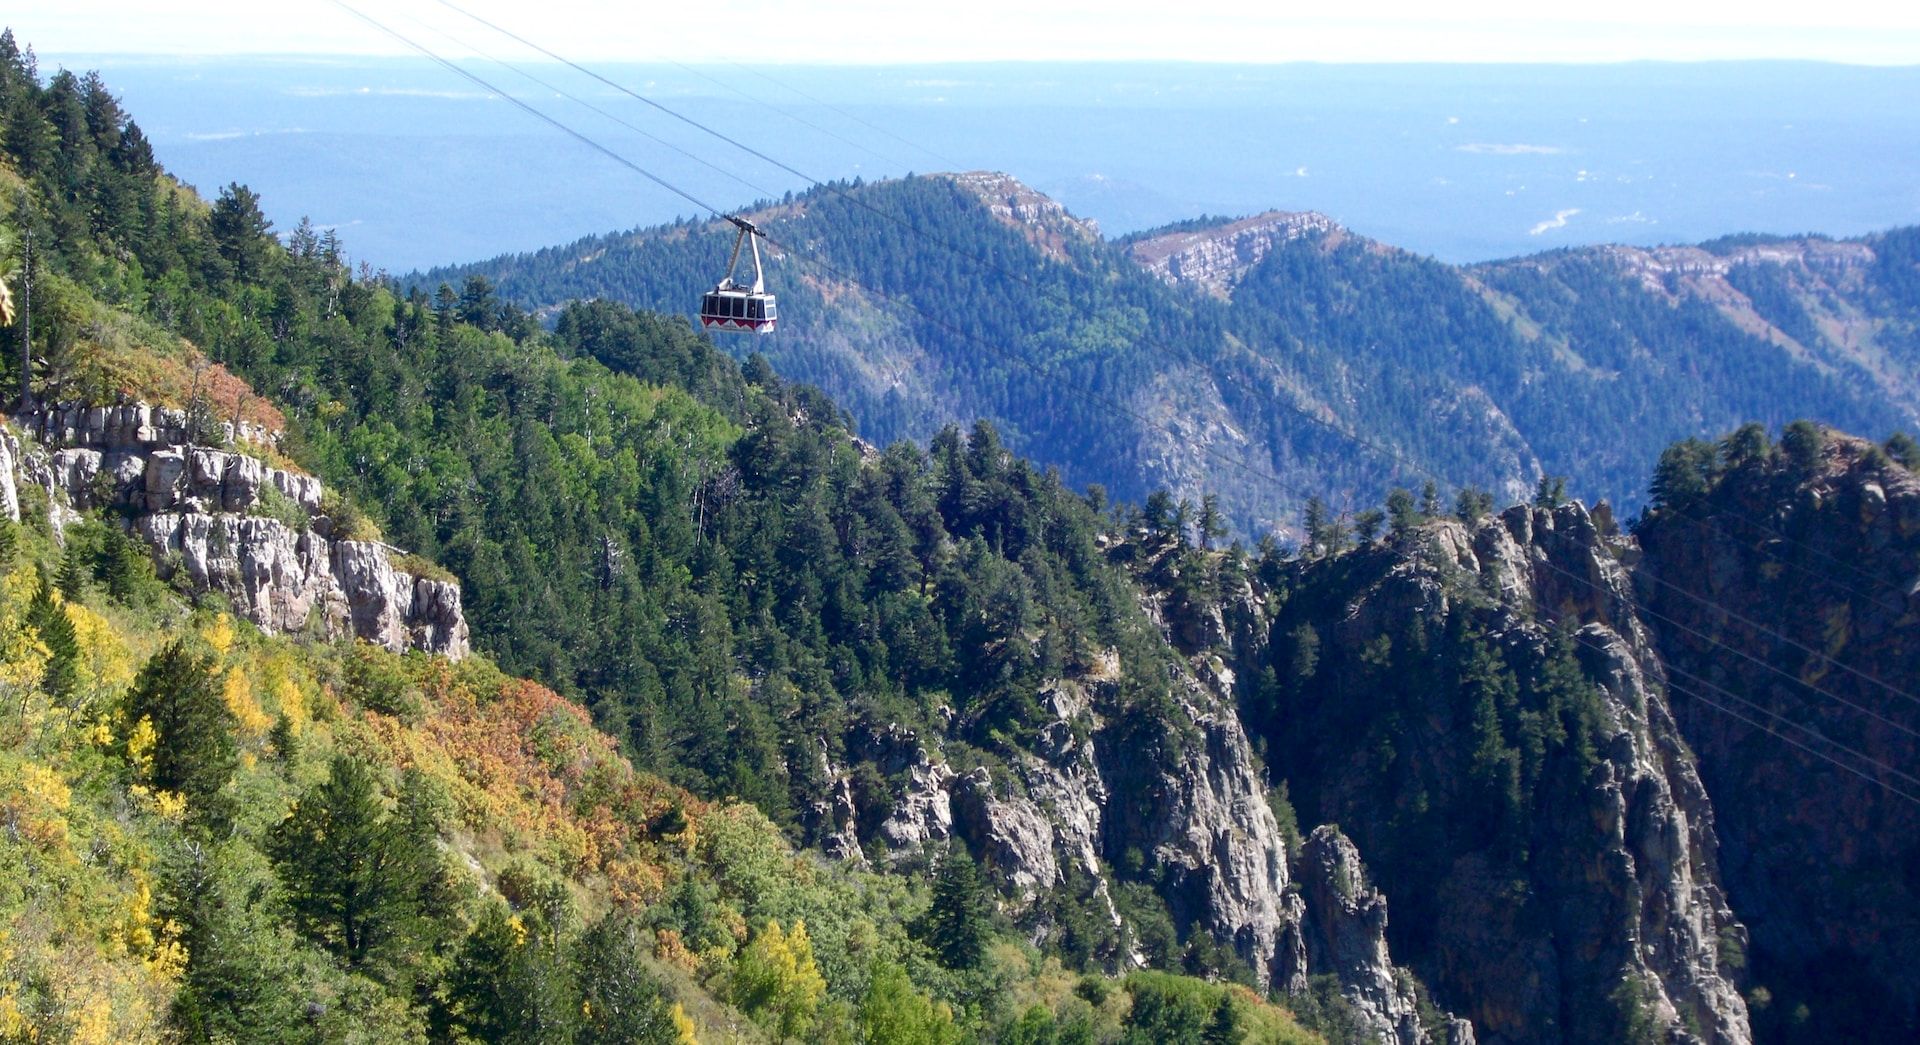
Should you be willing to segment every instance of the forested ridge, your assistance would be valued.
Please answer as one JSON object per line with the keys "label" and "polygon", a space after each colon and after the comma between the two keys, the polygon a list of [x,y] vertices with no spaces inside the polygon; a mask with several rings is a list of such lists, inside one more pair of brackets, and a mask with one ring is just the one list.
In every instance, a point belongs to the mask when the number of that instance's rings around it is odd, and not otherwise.
{"label": "forested ridge", "polygon": [[[1859,432],[1914,425],[1920,406],[1914,381],[1913,229],[1854,241],[1734,236],[1715,242],[1725,273],[1652,253],[1589,248],[1458,268],[1338,231],[1278,239],[1233,282],[1230,301],[1165,284],[1140,269],[1125,251],[1146,240],[1221,226],[1225,219],[1199,219],[1110,242],[1009,178],[973,174],[832,185],[749,209],[781,245],[769,272],[784,301],[782,333],[767,344],[723,341],[730,352],[764,351],[781,372],[825,387],[871,439],[928,438],[945,422],[989,417],[1016,451],[1133,501],[1162,486],[1191,499],[1216,491],[1237,531],[1250,539],[1277,528],[1293,533],[1308,495],[1351,506],[1377,503],[1391,485],[1418,481],[1407,465],[1519,497],[1543,474],[1573,475],[1576,494],[1634,508],[1657,453],[1673,439],[1711,436],[1753,419],[1775,426],[1803,416]],[[544,309],[589,296],[680,314],[720,268],[729,239],[704,222],[594,237],[529,254],[443,268],[405,278],[429,290],[482,274],[516,304]],[[1825,248],[1858,244],[1872,259],[1859,263]],[[1351,432],[1381,449],[1356,451]],[[1017,217],[994,215],[1011,200]]]}

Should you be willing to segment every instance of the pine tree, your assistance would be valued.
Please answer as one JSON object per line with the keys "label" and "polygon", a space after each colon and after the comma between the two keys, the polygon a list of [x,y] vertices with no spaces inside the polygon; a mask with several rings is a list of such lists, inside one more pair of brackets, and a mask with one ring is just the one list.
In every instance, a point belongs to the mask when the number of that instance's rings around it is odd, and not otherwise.
{"label": "pine tree", "polygon": [[458,303],[458,298],[450,285],[442,281],[434,294],[432,308],[437,332],[444,337],[451,332]]}
{"label": "pine tree", "polygon": [[1317,554],[1330,554],[1338,550],[1332,546],[1334,525],[1332,514],[1324,501],[1316,495],[1310,497],[1304,509],[1304,522],[1309,548]]}
{"label": "pine tree", "polygon": [[[580,1014],[591,1016],[591,1003],[584,1007],[575,992],[569,969],[535,938],[521,914],[511,914],[502,904],[490,904],[456,955],[446,986],[452,1019],[465,1034],[465,1041],[548,1043],[558,1045],[575,1040]],[[585,1035],[587,1041],[640,1040]]]}
{"label": "pine tree", "polygon": [[18,88],[8,90],[0,102],[4,107],[4,120],[0,120],[0,143],[14,160],[19,173],[31,177],[51,174],[58,151],[58,140],[53,127],[44,114],[34,91],[35,86],[31,63],[27,63]]}
{"label": "pine tree", "polygon": [[1821,466],[1822,457],[1827,441],[1826,434],[1813,422],[1804,419],[1791,422],[1783,429],[1780,446],[1796,476],[1803,478],[1813,476]]}
{"label": "pine tree", "polygon": [[1202,1045],[1240,1045],[1242,1035],[1232,1003],[1231,994],[1223,990],[1202,1037]]}
{"label": "pine tree", "polygon": [[90,542],[70,541],[64,551],[55,576],[55,585],[64,597],[70,601],[84,600],[94,575],[92,560],[95,549]]}
{"label": "pine tree", "polygon": [[1456,500],[1454,515],[1464,522],[1473,523],[1492,512],[1494,505],[1493,496],[1487,492],[1474,487],[1465,487],[1460,490]]}
{"label": "pine tree", "polygon": [[583,935],[572,960],[581,992],[584,1036],[595,1042],[628,1042],[640,1045],[670,1045],[678,1039],[669,1001],[660,983],[639,961],[647,946],[634,919],[617,913],[605,916]]}
{"label": "pine tree", "polygon": [[131,533],[111,523],[105,529],[103,547],[101,551],[101,565],[108,594],[126,605],[141,605],[156,597],[160,588],[150,554]]}
{"label": "pine tree", "polygon": [[267,848],[286,887],[288,902],[299,930],[355,967],[401,948],[414,933],[420,914],[419,898],[429,886],[431,839],[418,837],[407,820],[387,813],[372,769],[355,757],[335,756],[328,779],[303,794],[292,815],[272,830]]}
{"label": "pine tree", "polygon": [[1386,517],[1380,510],[1370,508],[1356,514],[1353,521],[1354,532],[1361,542],[1370,543],[1377,537]]}
{"label": "pine tree", "polygon": [[180,1041],[289,1042],[306,1039],[306,1013],[297,993],[287,989],[284,951],[279,948],[266,905],[250,902],[244,895],[250,880],[236,873],[228,857],[237,850],[190,842],[175,848],[167,862],[162,900],[167,916],[178,926],[190,960],[167,1020]]}
{"label": "pine tree", "polygon": [[42,571],[40,587],[28,607],[27,618],[50,654],[42,676],[42,688],[56,706],[69,706],[78,689],[81,680],[78,638],[71,619]]}
{"label": "pine tree", "polygon": [[1405,489],[1396,487],[1390,491],[1386,501],[1386,509],[1391,532],[1397,535],[1406,533],[1420,522],[1420,514],[1416,513],[1413,495]]}
{"label": "pine tree", "polygon": [[97,153],[104,154],[118,144],[125,114],[97,71],[89,71],[81,80],[80,89],[86,129],[93,139],[93,146]]}
{"label": "pine tree", "polygon": [[288,236],[286,245],[291,257],[300,260],[311,260],[319,250],[319,236],[310,218],[303,215],[295,229]]}
{"label": "pine tree", "polygon": [[950,969],[969,969],[975,967],[983,959],[992,936],[993,900],[975,862],[962,846],[954,845],[942,859],[935,873],[932,904],[920,921],[919,935]]}
{"label": "pine tree", "polygon": [[1771,452],[1771,445],[1765,426],[1751,422],[1743,425],[1724,439],[1720,445],[1721,458],[1725,468],[1731,470],[1763,463]]}
{"label": "pine tree", "polygon": [[[34,279],[38,262],[34,249],[34,231],[36,212],[27,193],[23,190],[18,194],[13,212],[15,221],[24,227],[17,240],[0,241],[0,278],[17,290],[13,307],[15,315],[11,321],[18,329],[16,335],[19,353],[20,407],[23,412],[33,409],[32,376],[33,312]],[[32,115],[38,120],[36,109]]]}
{"label": "pine tree", "polygon": [[1141,519],[1142,524],[1153,537],[1162,537],[1172,532],[1175,524],[1175,504],[1173,498],[1164,490],[1154,490],[1147,498],[1142,508]]}
{"label": "pine tree", "polygon": [[1230,532],[1220,508],[1218,496],[1210,493],[1203,496],[1198,520],[1200,544],[1203,549],[1211,549],[1213,543]]}
{"label": "pine tree", "polygon": [[1669,445],[1660,456],[1650,488],[1653,508],[1671,507],[1683,510],[1706,495],[1711,488],[1716,454],[1712,446],[1697,438]]}
{"label": "pine tree", "polygon": [[481,329],[492,329],[495,325],[494,320],[497,303],[494,286],[490,280],[480,275],[473,275],[466,278],[460,292],[455,316],[459,321]]}
{"label": "pine tree", "polygon": [[1187,547],[1188,535],[1194,514],[1194,509],[1191,501],[1182,497],[1175,506],[1173,518],[1173,534],[1178,545],[1183,548]]}
{"label": "pine tree", "polygon": [[216,665],[210,656],[195,652],[184,638],[168,645],[150,659],[137,676],[127,698],[125,719],[131,728],[150,722],[154,740],[147,782],[160,789],[186,795],[194,807],[206,807],[231,776],[237,761],[231,714],[224,701]]}
{"label": "pine tree", "polygon": [[237,183],[229,183],[212,208],[208,226],[217,252],[226,263],[231,276],[236,282],[251,283],[259,280],[264,273],[269,253],[271,225],[261,209],[259,196],[248,187]]}

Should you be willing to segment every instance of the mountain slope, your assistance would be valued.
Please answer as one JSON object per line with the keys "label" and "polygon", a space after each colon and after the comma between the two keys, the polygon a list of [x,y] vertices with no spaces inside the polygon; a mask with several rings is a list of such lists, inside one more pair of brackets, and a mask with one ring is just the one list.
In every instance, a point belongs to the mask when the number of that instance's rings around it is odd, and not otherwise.
{"label": "mountain slope", "polygon": [[[1272,213],[1234,221],[1206,218],[1110,243],[1048,199],[1003,175],[972,173],[822,189],[753,212],[793,254],[776,254],[773,278],[788,304],[780,335],[729,349],[765,352],[780,371],[825,387],[875,441],[928,437],[943,423],[990,417],[1016,450],[1132,501],[1159,487],[1195,501],[1212,491],[1243,535],[1293,526],[1308,494],[1339,504],[1376,501],[1397,478],[1394,461],[1340,436],[1348,431],[1449,478],[1518,497],[1544,472],[1575,476],[1579,492],[1631,507],[1658,451],[1674,439],[1808,416],[1857,431],[1915,425],[1920,397],[1913,375],[1912,233],[1903,231],[1846,243],[1811,238],[1737,247],[1573,251],[1467,268],[1448,267],[1351,234],[1321,215]],[[678,312],[721,264],[727,239],[698,224],[593,238],[562,248],[410,276],[423,287],[483,274],[512,300],[538,308],[589,295]]]}
{"label": "mountain slope", "polygon": [[[943,424],[991,418],[1014,450],[1060,468],[1070,484],[1102,483],[1114,497],[1137,502],[1161,486],[1198,501],[1204,486],[1249,533],[1289,523],[1317,475],[1340,489],[1371,488],[1383,473],[1380,463],[1346,454],[1337,434],[1301,419],[1301,411],[1340,427],[1344,394],[1330,401],[1294,372],[1292,354],[1249,343],[1231,331],[1223,302],[1186,295],[1146,273],[1084,226],[1005,176],[962,175],[818,191],[754,214],[789,253],[776,251],[772,267],[783,297],[782,333],[731,349],[765,352],[778,371],[825,387],[875,442],[929,437]],[[689,226],[597,241],[426,277],[426,284],[483,272],[509,300],[538,306],[588,294],[670,311],[683,307],[683,288],[711,281],[726,249],[706,227]],[[1500,457],[1492,448],[1459,460]]]}
{"label": "mountain slope", "polygon": [[[438,317],[349,272],[332,244],[303,228],[278,245],[242,187],[152,224],[139,194],[96,214],[85,199],[121,161],[93,143],[133,133],[98,87],[64,76],[43,87],[0,35],[0,103],[45,139],[0,168],[30,188],[3,217],[35,233],[35,371],[23,393],[64,400],[8,428],[0,554],[0,670],[13,694],[0,736],[0,865],[9,872],[0,949],[0,1037],[9,1040],[739,1040],[954,1041],[969,1037],[1181,1038],[1209,1028],[1233,1041],[1311,1042],[1287,1012],[1250,990],[1136,969],[1130,928],[1098,894],[1001,905],[960,842],[905,838],[880,869],[795,853],[785,838],[831,770],[813,752],[861,769],[856,794],[885,793],[877,753],[848,746],[867,724],[940,724],[933,699],[957,699],[965,713],[937,752],[966,759],[990,874],[1004,761],[1024,751],[1037,679],[1095,651],[1126,651],[1102,698],[1137,729],[1178,731],[1199,712],[1162,705],[1169,657],[1111,569],[1085,548],[1093,511],[978,435],[942,463],[955,488],[943,510],[928,458],[871,459],[818,393],[745,373],[669,321],[583,307],[551,338],[512,312]],[[1234,935],[1212,909],[1189,912],[1170,941],[1195,972],[1250,971],[1276,925]],[[205,361],[183,334],[279,395],[288,430],[213,420]],[[1242,763],[1189,818],[1198,841],[1230,835],[1229,814],[1270,818],[1230,716],[1218,729]],[[472,657],[437,616],[416,627],[401,610],[446,609],[448,589],[470,596]],[[195,360],[180,411],[130,399],[166,396],[170,358]],[[1153,856],[1216,888],[1205,860],[1171,840]],[[620,749],[713,793],[750,796],[712,803],[632,766]],[[592,701],[596,712],[498,670],[488,653]],[[1271,900],[1285,867],[1219,888]],[[364,637],[446,656],[333,642],[337,623]],[[306,586],[332,562],[347,606]],[[1031,926],[1086,929],[1075,951]],[[327,497],[293,462],[322,473],[352,498]],[[71,99],[106,122],[62,126]],[[228,375],[236,404],[260,406],[255,391]],[[153,196],[192,200],[150,170]],[[420,551],[467,574],[459,590]],[[589,351],[653,378],[610,374]],[[358,599],[363,573],[394,582]]]}
{"label": "mountain slope", "polygon": [[[1298,1019],[1333,1041],[1745,1040],[1855,1026],[1827,994],[1794,992],[1807,932],[1847,939],[1845,920],[1806,915],[1823,889],[1851,906],[1891,897],[1890,926],[1908,916],[1902,894],[1852,886],[1901,873],[1898,845],[1848,847],[1849,828],[1804,822],[1776,778],[1743,779],[1754,737],[1701,732],[1677,674],[1713,665],[1674,641],[1637,541],[1554,491],[1497,515],[1465,496],[1457,519],[1401,496],[1356,529],[1321,520],[1304,555],[1219,546],[1218,520],[1153,495],[1137,506],[1076,494],[987,422],[880,449],[853,436],[836,402],[754,358],[738,365],[676,319],[599,301],[560,307],[549,330],[475,281],[443,302],[350,271],[334,239],[303,226],[277,244],[243,186],[205,205],[123,150],[130,127],[78,78],[40,87],[17,59],[3,65],[6,112],[43,120],[42,151],[12,150],[0,172],[31,190],[4,218],[40,243],[32,392],[67,403],[20,417],[9,450],[19,525],[1,525],[0,676],[35,712],[0,734],[0,770],[23,782],[0,851],[37,890],[8,912],[4,1034],[68,1034],[84,1014],[62,961],[132,984],[123,1037],[297,1037],[304,1018],[332,1037],[604,1041],[611,1013],[637,1013],[640,1041],[699,1036],[867,1041],[1302,1041]],[[1446,394],[1526,404],[1530,377],[1494,369],[1486,285],[1332,231],[1293,237],[1223,269],[1228,300],[1164,283],[1016,182],[987,176],[914,181],[896,197],[934,217],[979,216],[974,235],[1108,312],[1174,331],[1209,325],[1236,354],[1184,360],[1230,409],[1228,373],[1280,375],[1254,332],[1288,333],[1288,380],[1357,377],[1339,402],[1447,428],[1410,404]],[[1703,497],[1725,461],[1814,478],[1805,488],[1768,478],[1754,511],[1793,512],[1803,540],[1908,577],[1904,471],[1861,445],[1845,455],[1796,425],[1778,454],[1750,437],[1674,450],[1655,477],[1657,523],[1681,495]],[[383,604],[414,606],[451,567],[474,654],[460,661],[335,644],[283,613],[305,589],[277,548],[302,526],[405,563]],[[335,807],[388,852],[411,959],[316,913],[327,884],[308,862]],[[1046,327],[1057,362],[1098,370],[1108,356],[1168,386],[1150,349],[1071,314]],[[162,949],[76,896],[138,897],[143,875],[182,927],[182,952]],[[1906,620],[1822,615],[1802,641],[1898,660]],[[1910,996],[1898,938],[1861,934],[1849,955],[1885,982],[1858,997]],[[1644,556],[1677,563],[1669,582],[1707,591],[1740,547],[1713,537],[1703,573],[1648,532]],[[894,290],[935,296],[973,285],[900,244]],[[857,219],[820,224],[821,200],[799,199],[773,217],[857,256]],[[1641,317],[1610,345],[1684,363],[1695,346]],[[454,651],[444,630],[348,612],[356,634]],[[1412,381],[1401,350],[1459,371],[1491,367],[1488,388]],[[1845,870],[1804,890],[1765,890],[1766,870],[1827,862]],[[1360,363],[1332,359],[1319,340],[1408,335]],[[1374,313],[1365,288],[1410,287],[1431,309]],[[1768,637],[1701,621],[1751,658],[1778,657]],[[99,863],[143,802],[137,851]],[[1734,588],[1792,615],[1806,592]],[[147,655],[176,640],[247,661]],[[305,754],[292,726],[301,707],[326,708]],[[1087,409],[1077,420],[1124,435],[1126,416]],[[103,193],[139,170],[152,199]],[[1561,286],[1630,296],[1602,280],[1560,274]],[[335,491],[311,512],[301,468]],[[1808,1008],[1805,1020],[1770,1009],[1763,988]],[[1869,478],[1893,508],[1866,518]],[[1541,316],[1587,337],[1574,309]]]}

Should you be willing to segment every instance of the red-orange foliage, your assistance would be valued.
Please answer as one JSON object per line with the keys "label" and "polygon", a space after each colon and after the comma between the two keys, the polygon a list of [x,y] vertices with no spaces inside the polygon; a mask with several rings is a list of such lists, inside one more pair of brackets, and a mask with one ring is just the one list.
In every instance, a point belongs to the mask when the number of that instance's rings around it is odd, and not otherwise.
{"label": "red-orange foliage", "polygon": [[212,363],[201,373],[201,393],[211,405],[217,417],[223,420],[239,419],[276,432],[284,430],[286,421],[283,414],[272,402],[258,395],[245,380],[233,374],[220,364]]}
{"label": "red-orange foliage", "polygon": [[88,396],[104,401],[144,401],[158,405],[185,409],[197,394],[219,421],[238,420],[278,432],[285,428],[284,414],[268,400],[258,395],[245,380],[209,360],[189,345],[181,355],[141,349],[115,351],[104,349],[88,361],[94,374],[81,384],[92,386]]}
{"label": "red-orange foliage", "polygon": [[496,840],[503,848],[539,853],[574,876],[603,876],[610,899],[625,906],[647,903],[662,891],[668,876],[649,825],[663,822],[674,808],[695,816],[706,807],[686,792],[632,769],[609,738],[594,729],[588,712],[544,687],[526,680],[508,680],[493,693],[475,693],[448,663],[437,658],[419,665],[416,682],[430,705],[425,720],[411,728],[398,719],[372,711],[362,713],[362,723],[398,765],[427,773],[451,793],[461,825],[479,838]]}

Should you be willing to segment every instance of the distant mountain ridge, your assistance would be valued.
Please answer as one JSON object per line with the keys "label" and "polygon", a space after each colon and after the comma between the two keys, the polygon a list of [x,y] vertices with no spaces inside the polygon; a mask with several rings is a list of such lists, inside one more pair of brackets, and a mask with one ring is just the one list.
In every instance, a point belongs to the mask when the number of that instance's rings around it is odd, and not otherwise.
{"label": "distant mountain ridge", "polygon": [[[1910,416],[1920,407],[1914,379],[1912,298],[1890,300],[1893,309],[1864,308],[1889,289],[1883,281],[1897,276],[1906,239],[1900,232],[1856,240],[1835,240],[1822,237],[1754,238],[1746,242],[1648,248],[1609,246],[1570,252],[1573,257],[1598,257],[1638,281],[1647,293],[1672,303],[1696,301],[1711,305],[1735,326],[1827,371],[1864,378]],[[1551,273],[1555,263],[1549,254],[1533,263]],[[1516,262],[1474,268],[1511,268]]]}
{"label": "distant mountain ridge", "polygon": [[[1195,503],[1211,492],[1242,535],[1292,531],[1309,496],[1359,506],[1432,473],[1511,497],[1530,491],[1544,473],[1579,476],[1579,494],[1634,508],[1658,450],[1675,439],[1806,416],[1859,432],[1911,427],[1920,419],[1920,296],[1914,289],[1920,233],[1906,228],[1859,239],[1733,237],[1698,247],[1589,247],[1459,268],[1356,235],[1322,214],[1272,211],[1242,219],[1202,219],[1112,241],[1047,197],[1005,174],[975,172],[831,186],[751,209],[773,236],[770,276],[785,305],[780,335],[723,346],[738,354],[762,351],[780,372],[826,389],[874,442],[929,438],[940,426],[986,416],[1002,428],[1012,449],[1133,501],[1160,487]],[[539,309],[586,296],[679,313],[723,265],[727,238],[695,222],[611,235],[408,277],[423,289],[485,275],[509,299]]]}

